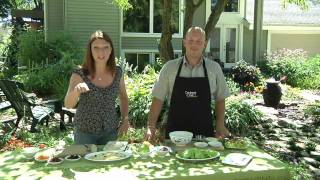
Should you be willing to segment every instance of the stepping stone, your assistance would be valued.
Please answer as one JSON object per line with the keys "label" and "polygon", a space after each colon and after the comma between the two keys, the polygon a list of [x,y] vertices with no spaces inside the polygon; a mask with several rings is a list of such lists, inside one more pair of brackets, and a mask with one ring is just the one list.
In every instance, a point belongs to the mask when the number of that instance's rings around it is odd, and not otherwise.
{"label": "stepping stone", "polygon": [[311,165],[308,166],[308,167],[310,171],[314,173],[316,176],[320,177],[320,169],[316,168]]}
{"label": "stepping stone", "polygon": [[280,137],[278,138],[282,141],[288,142],[290,139],[289,137]]}
{"label": "stepping stone", "polygon": [[320,100],[320,96],[312,94],[312,92],[305,90],[303,90],[300,94],[300,96],[304,99],[309,101],[314,102],[317,100]]}
{"label": "stepping stone", "polygon": [[301,154],[301,156],[305,157],[309,157],[309,156],[308,152],[304,151],[302,151]]}
{"label": "stepping stone", "polygon": [[310,153],[311,157],[318,158],[320,159],[320,152],[315,151],[311,151]]}
{"label": "stepping stone", "polygon": [[318,167],[320,163],[320,162],[316,161],[315,159],[308,157],[302,157],[302,161],[306,162],[306,163],[311,165],[315,167]]}
{"label": "stepping stone", "polygon": [[296,128],[297,126],[295,122],[290,119],[286,118],[279,118],[278,123],[279,126],[283,127]]}

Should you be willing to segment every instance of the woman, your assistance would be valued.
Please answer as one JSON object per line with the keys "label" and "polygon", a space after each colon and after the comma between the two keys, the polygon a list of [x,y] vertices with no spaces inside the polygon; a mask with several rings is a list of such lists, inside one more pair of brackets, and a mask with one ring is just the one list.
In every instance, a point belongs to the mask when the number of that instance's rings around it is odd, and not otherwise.
{"label": "woman", "polygon": [[[116,139],[118,133],[120,134],[126,132],[129,126],[128,113],[128,98],[125,87],[123,73],[120,67],[116,66],[114,48],[111,38],[104,32],[98,30],[92,34],[87,46],[85,61],[79,69],[74,70],[70,80],[69,88],[64,101],[66,108],[74,108],[77,104],[77,110],[74,119],[75,130],[74,135],[75,144],[95,144],[102,145],[107,143],[108,141]],[[120,122],[116,112],[115,101],[118,96],[120,100],[121,121]]]}

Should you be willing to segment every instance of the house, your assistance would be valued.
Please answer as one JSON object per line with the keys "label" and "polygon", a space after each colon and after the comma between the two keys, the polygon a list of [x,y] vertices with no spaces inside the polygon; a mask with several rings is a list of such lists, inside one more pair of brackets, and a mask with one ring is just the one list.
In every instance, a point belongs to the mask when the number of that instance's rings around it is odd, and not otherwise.
{"label": "house", "polygon": [[[159,1],[155,0],[137,0],[139,8],[135,8],[135,10],[123,12],[109,1],[101,0],[44,0],[45,28],[45,33],[46,39],[50,41],[58,31],[67,31],[74,35],[78,39],[80,44],[84,47],[91,33],[96,30],[100,29],[107,32],[113,40],[117,56],[125,57],[128,62],[141,68],[148,63],[153,63],[155,59],[159,56],[158,49],[159,41],[161,36],[160,7]],[[310,3],[309,11],[304,11],[294,5],[290,5],[287,9],[282,9],[279,0],[264,0],[264,12],[261,51],[260,55],[262,56],[266,53],[279,48],[302,48],[310,52],[311,55],[320,53],[320,46],[316,43],[320,41],[320,5]],[[252,63],[253,35],[253,18],[254,0],[230,0],[219,20],[212,34],[206,50],[206,54],[213,59],[220,59],[225,65],[225,67],[232,67],[239,60],[243,59]],[[174,35],[173,33],[172,43],[176,57],[181,56],[181,51],[183,27],[183,14],[184,0],[173,0],[173,21]],[[193,25],[204,27],[208,17],[217,0],[205,0],[195,12]]]}

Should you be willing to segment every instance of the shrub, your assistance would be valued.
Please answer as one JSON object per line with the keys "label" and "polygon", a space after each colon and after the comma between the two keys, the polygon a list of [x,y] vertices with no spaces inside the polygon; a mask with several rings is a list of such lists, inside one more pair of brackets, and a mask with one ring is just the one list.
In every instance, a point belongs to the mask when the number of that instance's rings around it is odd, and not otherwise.
{"label": "shrub", "polygon": [[273,77],[278,80],[283,76],[287,76],[287,83],[293,86],[297,86],[297,79],[301,79],[306,74],[305,69],[302,68],[303,64],[306,60],[307,56],[307,52],[300,49],[293,50],[287,49],[281,49],[271,53],[271,54],[266,56],[264,61],[258,62],[258,65],[263,73],[268,77]]}
{"label": "shrub", "polygon": [[[232,72],[233,80],[238,83],[239,83],[242,90],[249,91],[253,91],[254,87],[255,86],[260,84],[261,74],[259,68],[253,66],[242,60],[236,63],[235,67],[232,68]],[[253,88],[248,87],[248,85],[252,86]]]}
{"label": "shrub", "polygon": [[316,101],[316,102],[307,106],[304,110],[305,113],[312,116],[314,120],[314,124],[317,126],[319,126],[320,124],[320,101]]}
{"label": "shrub", "polygon": [[143,72],[139,74],[136,70],[132,70],[129,74],[131,75],[126,77],[127,92],[130,100],[129,106],[130,112],[130,116],[132,119],[134,125],[140,127],[145,125],[147,121],[148,117],[149,110],[151,103],[152,100],[151,93],[152,88],[158,75],[158,74],[150,65],[146,66]]}
{"label": "shrub", "polygon": [[55,64],[47,65],[45,69],[39,70],[31,70],[27,71],[23,74],[16,77],[16,78],[24,83],[27,91],[32,91],[36,93],[41,96],[49,96],[53,95],[56,98],[63,99],[66,93],[71,75],[72,71],[80,62],[79,60],[75,60],[71,59],[71,55],[65,55],[62,60]]}
{"label": "shrub", "polygon": [[234,98],[236,99],[228,99],[226,103],[226,108],[225,120],[227,128],[229,129],[232,134],[244,136],[247,132],[248,134],[248,129],[253,126],[259,124],[260,121],[261,123],[262,114],[261,112],[251,105],[242,100],[238,98]]}
{"label": "shrub", "polygon": [[44,40],[44,36],[43,32],[31,30],[32,31],[27,31],[20,34],[18,38],[19,44],[18,49],[19,49],[17,54],[20,65],[22,65],[30,67],[31,65],[38,64],[44,64],[47,59],[48,54],[49,50],[48,46],[45,42]]}
{"label": "shrub", "polygon": [[74,59],[83,59],[84,55],[84,51],[83,51],[80,49],[78,44],[79,44],[76,40],[71,34],[62,32],[57,34],[54,36],[52,41],[48,42],[49,52],[49,59],[51,59],[55,62],[59,60],[64,56],[67,54],[73,58]]}
{"label": "shrub", "polygon": [[306,89],[320,89],[320,55],[318,55],[316,56],[311,58],[305,61],[302,67],[300,68],[302,69],[296,83],[298,87]]}
{"label": "shrub", "polygon": [[227,88],[228,86],[230,93],[231,94],[235,95],[238,94],[240,91],[240,87],[238,83],[234,82],[232,78],[228,77],[226,77]]}

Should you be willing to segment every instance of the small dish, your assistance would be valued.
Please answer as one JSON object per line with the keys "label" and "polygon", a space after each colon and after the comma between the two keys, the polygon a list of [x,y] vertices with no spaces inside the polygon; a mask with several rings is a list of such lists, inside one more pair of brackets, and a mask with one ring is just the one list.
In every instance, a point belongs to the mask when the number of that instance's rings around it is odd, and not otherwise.
{"label": "small dish", "polygon": [[52,157],[54,158],[50,158],[47,162],[49,164],[55,165],[60,164],[62,163],[64,159],[62,158],[56,157]]}
{"label": "small dish", "polygon": [[194,144],[196,147],[203,148],[207,147],[209,145],[205,142],[195,142]]}
{"label": "small dish", "polygon": [[224,150],[224,147],[222,143],[218,141],[211,141],[207,143],[212,147],[217,150]]}
{"label": "small dish", "polygon": [[153,151],[157,154],[161,156],[164,156],[170,153],[171,151],[172,153],[172,149],[170,147],[166,146],[155,146],[152,151]]}
{"label": "small dish", "polygon": [[213,137],[207,137],[204,139],[208,142],[214,142],[218,141],[218,139]]}
{"label": "small dish", "polygon": [[50,158],[50,156],[41,154],[37,154],[39,155],[35,155],[34,159],[39,162],[47,162]]}
{"label": "small dish", "polygon": [[76,154],[74,155],[69,155],[65,157],[65,160],[70,161],[76,161],[80,160],[81,156],[80,156]]}
{"label": "small dish", "polygon": [[39,148],[35,147],[25,147],[27,148],[23,148],[22,153],[26,159],[33,159],[35,154],[39,151]]}

